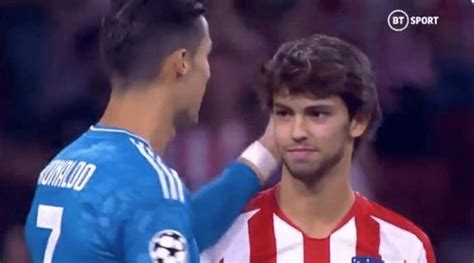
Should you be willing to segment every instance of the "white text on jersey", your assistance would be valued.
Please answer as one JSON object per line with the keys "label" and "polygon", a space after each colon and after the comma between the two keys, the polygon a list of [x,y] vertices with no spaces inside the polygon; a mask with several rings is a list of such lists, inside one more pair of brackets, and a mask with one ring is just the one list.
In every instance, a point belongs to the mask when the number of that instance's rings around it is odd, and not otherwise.
{"label": "white text on jersey", "polygon": [[94,173],[96,169],[96,165],[82,161],[64,160],[53,160],[50,164],[43,169],[38,179],[37,184],[40,185],[64,188],[79,191],[83,190],[83,189]]}

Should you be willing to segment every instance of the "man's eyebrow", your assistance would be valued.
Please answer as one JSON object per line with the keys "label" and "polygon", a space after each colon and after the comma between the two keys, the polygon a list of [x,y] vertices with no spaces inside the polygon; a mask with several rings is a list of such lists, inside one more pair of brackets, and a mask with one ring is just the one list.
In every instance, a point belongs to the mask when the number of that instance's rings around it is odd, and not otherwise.
{"label": "man's eyebrow", "polygon": [[321,104],[317,105],[312,105],[305,107],[305,110],[308,111],[326,110],[329,110],[333,108],[333,105],[325,104]]}
{"label": "man's eyebrow", "polygon": [[284,104],[277,102],[275,102],[274,105],[274,107],[281,108],[287,110],[291,110],[291,107],[288,106]]}

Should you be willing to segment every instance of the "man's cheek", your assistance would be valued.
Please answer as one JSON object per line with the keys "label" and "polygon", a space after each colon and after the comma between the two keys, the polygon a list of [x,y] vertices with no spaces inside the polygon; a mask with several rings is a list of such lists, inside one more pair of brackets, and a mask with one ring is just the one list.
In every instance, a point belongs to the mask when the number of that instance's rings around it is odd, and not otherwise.
{"label": "man's cheek", "polygon": [[277,127],[275,130],[274,136],[275,142],[280,151],[282,150],[287,143],[288,138],[285,137],[288,137],[284,135],[280,129],[279,131]]}

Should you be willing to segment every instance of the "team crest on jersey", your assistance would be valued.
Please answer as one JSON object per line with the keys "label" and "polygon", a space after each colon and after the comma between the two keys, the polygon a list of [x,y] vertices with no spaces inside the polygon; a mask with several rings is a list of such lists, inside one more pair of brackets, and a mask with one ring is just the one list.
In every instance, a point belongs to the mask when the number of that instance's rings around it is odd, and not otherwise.
{"label": "team crest on jersey", "polygon": [[384,261],[383,260],[369,257],[365,257],[357,256],[352,258],[351,263],[384,263]]}
{"label": "team crest on jersey", "polygon": [[187,242],[184,236],[180,233],[174,230],[165,230],[159,232],[154,235],[149,244],[149,253],[153,263],[187,263]]}

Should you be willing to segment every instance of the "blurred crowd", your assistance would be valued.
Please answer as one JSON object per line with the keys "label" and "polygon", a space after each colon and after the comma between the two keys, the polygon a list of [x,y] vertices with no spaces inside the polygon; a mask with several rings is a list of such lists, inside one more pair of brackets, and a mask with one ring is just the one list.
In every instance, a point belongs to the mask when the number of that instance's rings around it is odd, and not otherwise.
{"label": "blurred crowd", "polygon": [[[201,111],[201,122],[197,127],[179,132],[171,144],[165,158],[181,175],[191,188],[195,189],[212,178],[250,142],[258,136],[266,124],[266,117],[258,103],[255,91],[258,86],[258,75],[261,64],[285,41],[317,33],[340,37],[356,45],[366,52],[372,61],[384,118],[375,141],[364,147],[353,168],[353,183],[357,190],[411,219],[429,234],[440,262],[474,262],[474,53],[474,5],[467,0],[211,0],[207,14],[214,46],[210,59],[212,75]],[[34,191],[36,179],[41,169],[58,151],[99,119],[108,98],[109,82],[102,65],[98,46],[100,22],[109,5],[108,0],[1,0],[0,5],[0,261],[6,263],[29,263],[24,244],[23,226]],[[387,16],[392,10],[401,8],[411,15],[435,15],[440,17],[437,26],[411,26],[403,32],[394,32],[387,26]]]}

